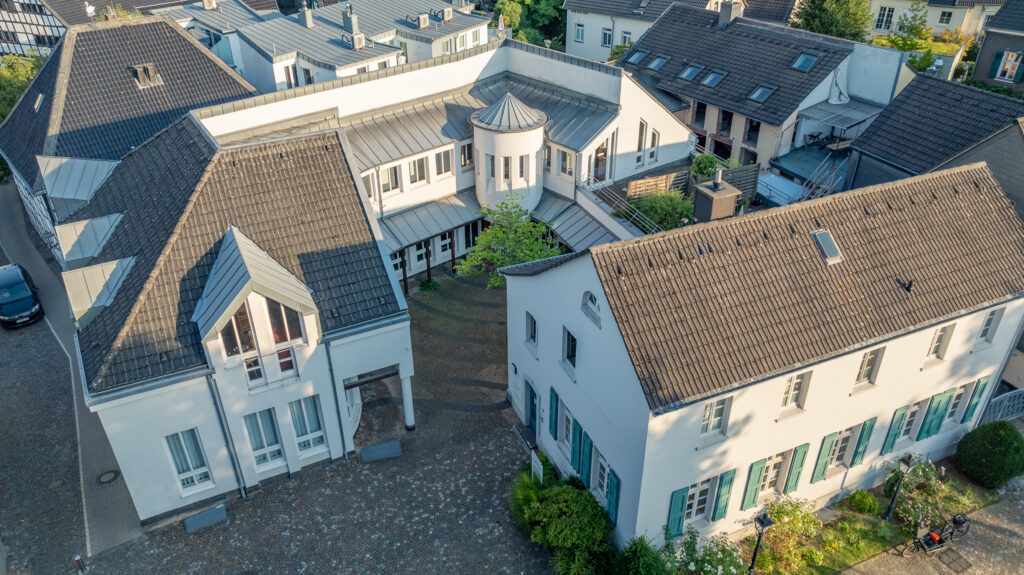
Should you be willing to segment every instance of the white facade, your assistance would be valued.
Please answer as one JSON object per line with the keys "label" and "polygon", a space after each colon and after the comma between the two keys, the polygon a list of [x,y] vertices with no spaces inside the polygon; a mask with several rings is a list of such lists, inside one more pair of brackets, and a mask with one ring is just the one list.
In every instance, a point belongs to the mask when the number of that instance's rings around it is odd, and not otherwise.
{"label": "white facade", "polygon": [[[978,420],[1021,330],[1024,303],[1019,299],[865,347],[655,416],[651,413],[590,258],[585,256],[533,277],[508,277],[509,397],[525,423],[531,422],[529,400],[533,396],[537,443],[564,474],[575,475],[571,459],[574,449],[564,433],[574,419],[592,443],[590,487],[595,492],[603,463],[618,477],[616,540],[620,545],[635,535],[645,535],[656,542],[663,541],[664,525],[693,525],[705,533],[734,532],[749,524],[761,502],[784,491],[822,506],[852,490],[874,485],[885,479],[885,463],[909,451],[935,459],[950,455],[956,443]],[[686,488],[704,492],[705,505],[690,509],[686,519],[672,513],[673,495]],[[917,441],[931,404],[945,407],[935,434]],[[865,353],[884,349],[868,383],[856,383]],[[839,464],[823,466],[820,478],[816,470],[823,445],[840,452]],[[805,373],[801,391],[788,394],[797,404],[782,408],[787,383]],[[941,346],[940,359],[928,356],[938,329],[953,326]],[[997,309],[998,321],[989,338],[978,338],[989,313]],[[575,367],[566,360],[566,331],[574,336]],[[900,439],[889,448],[886,444],[895,416]],[[708,404],[714,421],[707,432],[701,432]],[[769,488],[759,491],[766,466],[772,474]],[[558,394],[557,415],[552,408],[552,389]],[[558,417],[555,437],[551,433],[551,417]],[[753,472],[754,493],[747,487]],[[724,499],[715,512],[720,492]],[[607,495],[595,493],[603,503]]]}
{"label": "white facade", "polygon": [[625,18],[593,13],[586,13],[567,10],[565,19],[566,23],[565,42],[566,52],[572,55],[604,63],[609,60],[611,51],[614,46],[634,42],[653,25],[654,21]]}
{"label": "white facade", "polygon": [[65,26],[38,0],[11,1],[0,3],[0,54],[13,54],[25,56],[35,54],[47,56],[64,34],[66,30]]}
{"label": "white facade", "polygon": [[[976,37],[982,35],[984,24],[1003,6],[1002,2],[985,3],[980,2],[976,4],[957,5],[955,6],[926,3],[927,26],[934,28],[933,33],[937,35],[943,32],[959,29],[962,33]],[[870,32],[870,36],[884,36],[895,32],[898,19],[902,14],[910,12],[911,0],[871,0],[870,4],[873,21]]]}

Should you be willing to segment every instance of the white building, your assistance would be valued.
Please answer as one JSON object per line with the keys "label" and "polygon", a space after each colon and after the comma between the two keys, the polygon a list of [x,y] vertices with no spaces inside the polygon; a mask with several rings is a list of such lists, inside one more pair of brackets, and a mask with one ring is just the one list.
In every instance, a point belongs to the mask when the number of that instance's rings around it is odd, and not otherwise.
{"label": "white building", "polygon": [[691,524],[704,533],[734,532],[749,524],[762,502],[785,493],[824,505],[854,490],[879,484],[887,474],[886,463],[908,451],[937,459],[951,454],[958,440],[977,423],[1024,325],[1024,228],[985,164],[975,164],[789,206],[597,247],[585,251],[508,268],[509,396],[523,423],[534,428],[539,446],[564,475],[579,475],[615,519],[615,539],[620,545],[636,534],[661,542],[665,525],[673,536]]}
{"label": "white building", "polygon": [[401,379],[405,427],[415,428],[411,390],[412,356],[407,305],[388,266],[381,231],[351,172],[342,134],[328,132],[251,145],[219,146],[187,115],[124,157],[88,203],[56,231],[65,250],[80,255],[64,278],[78,326],[77,343],[87,407],[99,415],[140,518],[146,524],[211,505],[281,474],[293,474],[316,462],[344,457],[355,450],[354,437],[361,418],[360,386],[394,375]]}
{"label": "white building", "polygon": [[689,157],[692,150],[689,130],[619,68],[599,64],[512,40],[499,40],[433,60],[338,79],[320,85],[316,91],[295,90],[277,94],[273,99],[253,98],[195,111],[205,129],[222,143],[253,142],[283,134],[342,128],[351,144],[351,158],[382,229],[395,269],[402,278],[440,264],[448,264],[467,252],[481,228],[480,205],[493,205],[510,192],[525,194],[523,205],[549,224],[564,243],[575,249],[636,235],[636,231],[612,216],[589,191]]}
{"label": "white building", "polygon": [[[638,40],[676,0],[565,0],[563,7],[566,11],[565,47],[567,53],[592,60],[604,62],[609,60],[612,48],[617,45],[627,45]],[[744,0],[747,17],[760,20],[785,23],[794,7],[795,0]],[[720,11],[722,0],[685,0],[684,4],[698,8]]]}
{"label": "white building", "polygon": [[[934,34],[938,35],[945,31],[953,31],[958,29],[964,34],[979,37],[983,34],[984,27],[1004,3],[1004,0],[926,0],[926,26],[934,29]],[[870,34],[874,36],[882,36],[894,33],[900,16],[910,12],[911,0],[871,0],[870,4],[874,20]]]}

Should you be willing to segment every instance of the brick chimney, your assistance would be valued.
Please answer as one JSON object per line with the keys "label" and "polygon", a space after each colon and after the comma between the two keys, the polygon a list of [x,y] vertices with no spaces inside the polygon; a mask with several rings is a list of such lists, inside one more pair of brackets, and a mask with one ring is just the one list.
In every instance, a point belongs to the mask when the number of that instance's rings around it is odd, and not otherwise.
{"label": "brick chimney", "polygon": [[742,0],[726,0],[721,3],[719,14],[719,23],[720,27],[725,28],[733,21],[743,15],[744,8],[744,4]]}

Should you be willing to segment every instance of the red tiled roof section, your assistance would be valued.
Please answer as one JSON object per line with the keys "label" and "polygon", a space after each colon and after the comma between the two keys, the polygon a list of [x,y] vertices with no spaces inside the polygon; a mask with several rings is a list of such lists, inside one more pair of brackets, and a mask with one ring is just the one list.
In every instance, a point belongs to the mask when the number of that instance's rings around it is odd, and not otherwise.
{"label": "red tiled roof section", "polygon": [[[665,413],[707,396],[855,349],[877,340],[908,331],[1021,295],[1024,288],[1024,227],[985,164],[974,164],[753,214],[592,248],[593,260],[652,412]],[[845,260],[828,266],[810,232],[829,229]],[[913,279],[913,296],[900,285]]]}

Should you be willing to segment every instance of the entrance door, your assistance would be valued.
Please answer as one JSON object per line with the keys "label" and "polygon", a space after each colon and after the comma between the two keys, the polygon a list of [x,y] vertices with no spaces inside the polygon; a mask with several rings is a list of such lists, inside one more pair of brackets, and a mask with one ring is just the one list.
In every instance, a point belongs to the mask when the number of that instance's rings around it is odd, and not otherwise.
{"label": "entrance door", "polygon": [[537,400],[537,396],[530,382],[526,381],[527,417],[529,426],[535,433],[537,430],[537,413],[538,409]]}

